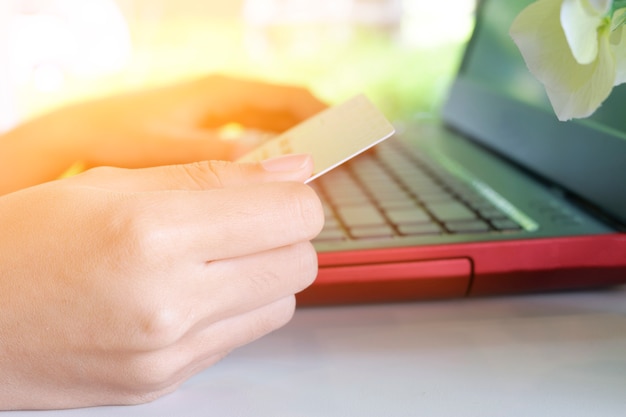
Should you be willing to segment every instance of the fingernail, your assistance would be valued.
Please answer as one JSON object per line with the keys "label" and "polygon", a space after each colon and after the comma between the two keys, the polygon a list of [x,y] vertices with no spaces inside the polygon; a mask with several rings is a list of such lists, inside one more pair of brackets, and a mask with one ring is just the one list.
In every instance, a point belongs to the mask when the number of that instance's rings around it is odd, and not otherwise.
{"label": "fingernail", "polygon": [[311,156],[307,154],[290,154],[267,159],[261,162],[261,164],[266,171],[276,172],[285,171],[296,171],[304,168],[309,161]]}

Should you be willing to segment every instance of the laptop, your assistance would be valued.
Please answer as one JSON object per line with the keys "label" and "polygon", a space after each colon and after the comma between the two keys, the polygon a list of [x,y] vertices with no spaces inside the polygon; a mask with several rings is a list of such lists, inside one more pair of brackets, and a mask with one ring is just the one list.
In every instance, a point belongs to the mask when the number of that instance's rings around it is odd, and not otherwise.
{"label": "laptop", "polygon": [[535,292],[573,290],[626,284],[626,118],[622,115],[626,104],[626,89],[618,87],[598,111],[588,119],[558,122],[541,86],[528,71],[508,32],[512,19],[533,0],[486,0],[479,2],[475,29],[441,112],[437,119],[397,124],[397,135],[348,163],[313,182],[326,210],[326,225],[314,242],[319,255],[319,273],[316,283],[298,295],[299,306],[459,298]]}

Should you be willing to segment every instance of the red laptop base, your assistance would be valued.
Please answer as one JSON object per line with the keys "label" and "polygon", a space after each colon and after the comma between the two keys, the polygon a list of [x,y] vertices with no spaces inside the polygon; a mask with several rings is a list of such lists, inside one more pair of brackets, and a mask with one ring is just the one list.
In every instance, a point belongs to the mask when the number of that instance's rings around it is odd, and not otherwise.
{"label": "red laptop base", "polygon": [[477,242],[464,244],[324,253],[319,253],[319,274],[314,284],[297,296],[299,306],[421,300],[582,289],[612,286],[626,283],[626,234],[617,234],[496,242]]}

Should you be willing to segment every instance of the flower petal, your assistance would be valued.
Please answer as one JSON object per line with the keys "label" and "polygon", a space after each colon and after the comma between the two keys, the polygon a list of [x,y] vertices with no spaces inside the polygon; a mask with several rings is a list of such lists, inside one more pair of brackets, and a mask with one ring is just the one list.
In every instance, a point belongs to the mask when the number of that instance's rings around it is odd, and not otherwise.
{"label": "flower petal", "polygon": [[510,34],[518,47],[530,71],[544,84],[560,83],[561,74],[568,71],[571,66],[577,64],[572,56],[560,25],[560,11],[562,0],[542,0],[532,3],[521,12],[512,23],[510,30]]}
{"label": "flower petal", "polygon": [[584,66],[580,65],[570,68],[570,71],[564,74],[568,81],[560,85],[545,85],[548,96],[558,118],[562,121],[574,118],[584,118],[590,116],[610,94],[615,82],[616,73],[615,62],[608,36],[600,36],[598,56],[595,62]]}
{"label": "flower petal", "polygon": [[[597,28],[601,25],[603,16],[609,11],[603,7],[611,7],[611,1],[600,1],[592,2],[589,0],[563,0],[560,13],[560,21],[569,46],[576,61],[581,64],[588,64],[594,61],[598,52]],[[605,3],[604,5],[595,3]]]}
{"label": "flower petal", "polygon": [[562,0],[540,0],[531,4],[518,15],[511,26],[510,33],[521,52],[531,73],[543,84],[556,114],[560,120],[589,116],[609,94],[615,81],[615,68],[613,55],[610,47],[608,33],[597,39],[597,52],[595,60],[585,65],[579,64],[573,56],[560,23],[560,16]]}

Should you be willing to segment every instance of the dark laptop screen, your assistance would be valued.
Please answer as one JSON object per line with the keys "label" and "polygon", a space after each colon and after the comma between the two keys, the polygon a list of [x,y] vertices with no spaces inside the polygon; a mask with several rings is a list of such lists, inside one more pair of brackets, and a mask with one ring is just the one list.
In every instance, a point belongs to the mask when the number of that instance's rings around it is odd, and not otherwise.
{"label": "dark laptop screen", "polygon": [[508,33],[511,23],[517,14],[534,0],[482,0],[479,5],[476,28],[465,55],[460,71],[444,109],[444,118],[449,124],[522,166],[590,203],[614,219],[626,225],[626,110],[626,86],[615,88],[611,96],[591,118],[560,123],[553,112],[542,86],[528,71],[518,50]]}

